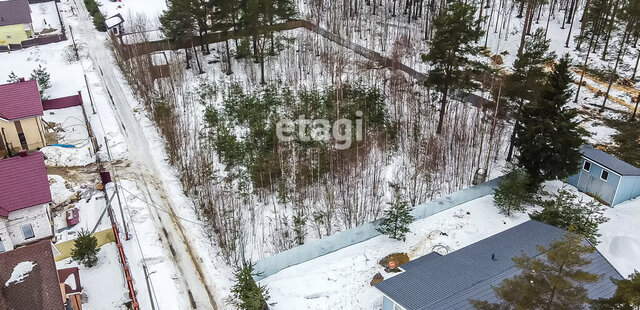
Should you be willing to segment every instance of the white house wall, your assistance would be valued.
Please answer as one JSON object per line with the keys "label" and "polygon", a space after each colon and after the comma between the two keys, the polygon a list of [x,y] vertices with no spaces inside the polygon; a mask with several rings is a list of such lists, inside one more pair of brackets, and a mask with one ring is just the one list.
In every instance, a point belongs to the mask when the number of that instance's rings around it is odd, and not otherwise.
{"label": "white house wall", "polygon": [[0,217],[0,242],[2,243],[2,247],[0,247],[0,249],[4,249],[6,251],[13,249],[13,243],[10,237],[9,236],[6,225],[7,219],[5,218]]}
{"label": "white house wall", "polygon": [[[2,239],[5,246],[5,250],[10,250],[14,247],[25,243],[53,236],[48,204],[45,204],[10,212],[9,217],[4,219],[0,219],[0,238]],[[34,238],[25,239],[23,234],[22,227],[29,224],[31,224],[34,235]]]}

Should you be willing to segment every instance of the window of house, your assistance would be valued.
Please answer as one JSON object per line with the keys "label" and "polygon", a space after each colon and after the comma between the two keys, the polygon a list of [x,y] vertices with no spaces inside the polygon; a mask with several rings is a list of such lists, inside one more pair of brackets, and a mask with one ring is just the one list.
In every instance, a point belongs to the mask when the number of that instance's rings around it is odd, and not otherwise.
{"label": "window of house", "polygon": [[586,171],[590,171],[591,165],[592,164],[588,161],[585,161],[583,167],[584,170]]}
{"label": "window of house", "polygon": [[35,237],[31,224],[27,224],[27,225],[22,226],[22,230],[25,241],[27,239],[33,238]]}
{"label": "window of house", "polygon": [[608,171],[604,170],[603,170],[600,177],[602,178],[600,179],[607,181],[608,179],[609,174]]}

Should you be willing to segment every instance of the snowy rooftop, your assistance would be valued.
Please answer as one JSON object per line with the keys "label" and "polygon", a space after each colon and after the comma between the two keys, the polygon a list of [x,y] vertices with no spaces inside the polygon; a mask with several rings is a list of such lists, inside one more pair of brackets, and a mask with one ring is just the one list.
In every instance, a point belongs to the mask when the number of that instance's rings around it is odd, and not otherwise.
{"label": "snowy rooftop", "polygon": [[107,27],[108,28],[112,28],[124,22],[124,20],[120,14],[116,14],[116,15],[110,17],[105,20],[105,24]]}
{"label": "snowy rooftop", "polygon": [[0,300],[0,309],[39,309],[64,310],[63,302],[51,245],[50,241],[44,240],[36,243],[0,254],[0,286],[2,293]]}
{"label": "snowy rooftop", "polygon": [[[414,260],[402,266],[405,271],[378,284],[376,288],[408,310],[429,309],[451,309],[470,308],[469,299],[486,300],[490,302],[497,302],[493,287],[500,284],[503,279],[512,277],[519,272],[515,267],[512,258],[523,253],[531,257],[540,256],[535,245],[540,244],[546,246],[555,240],[561,239],[564,234],[563,230],[546,224],[534,221],[528,221],[444,256],[432,253]],[[609,278],[623,278],[597,250],[587,256],[591,263],[584,271],[600,274],[605,274],[598,283],[585,284],[591,299],[611,297],[617,288]],[[493,252],[496,259],[490,259]]]}

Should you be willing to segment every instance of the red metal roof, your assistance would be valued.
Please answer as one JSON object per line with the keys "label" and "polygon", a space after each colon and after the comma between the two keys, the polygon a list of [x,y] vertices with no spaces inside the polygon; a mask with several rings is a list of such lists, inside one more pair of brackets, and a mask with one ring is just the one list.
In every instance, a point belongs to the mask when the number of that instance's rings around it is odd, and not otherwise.
{"label": "red metal roof", "polygon": [[[51,244],[49,240],[44,240],[6,252],[0,254],[0,309],[29,310],[39,309],[54,310],[63,310],[64,308],[62,296]],[[8,285],[6,285],[17,265],[24,262],[30,262],[34,265],[32,270],[19,282],[13,282]]]}
{"label": "red metal roof", "polygon": [[0,118],[7,120],[14,120],[36,116],[43,115],[43,108],[39,93],[37,81],[33,80],[8,84],[0,85]]}
{"label": "red metal roof", "polygon": [[[60,283],[65,283],[65,292],[67,295],[81,293],[83,289],[82,288],[80,280],[79,271],[78,267],[74,267],[70,268],[60,269],[59,268],[58,273]],[[74,289],[66,283],[71,281],[74,285]],[[73,275],[73,280],[68,278]]]}
{"label": "red metal roof", "polygon": [[48,179],[44,162],[44,154],[37,152],[23,157],[16,157],[0,160],[0,216],[7,217],[10,212],[34,206],[51,202],[51,197]]}

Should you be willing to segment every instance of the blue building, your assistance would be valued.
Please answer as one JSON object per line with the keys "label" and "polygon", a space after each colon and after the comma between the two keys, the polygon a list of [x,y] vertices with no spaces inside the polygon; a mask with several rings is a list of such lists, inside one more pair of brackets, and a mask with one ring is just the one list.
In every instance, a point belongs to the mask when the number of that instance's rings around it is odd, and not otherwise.
{"label": "blue building", "polygon": [[[433,310],[474,309],[468,299],[498,302],[493,287],[497,286],[505,279],[514,277],[519,271],[514,265],[512,258],[524,253],[530,257],[537,257],[541,255],[536,246],[537,244],[548,246],[555,240],[563,239],[564,230],[537,221],[528,221],[495,235],[443,256],[434,252],[411,261],[399,267],[402,272],[374,286],[383,294],[383,310]],[[584,284],[590,299],[609,298],[615,293],[616,286],[609,278],[622,279],[622,275],[597,251],[583,256],[592,262],[583,268],[584,271],[601,275],[600,281]]]}
{"label": "blue building", "polygon": [[580,149],[582,156],[579,172],[568,179],[568,183],[576,187],[581,191],[597,197],[602,201],[612,206],[616,205],[627,200],[640,196],[640,169],[633,166],[611,155],[590,146],[584,146]]}

